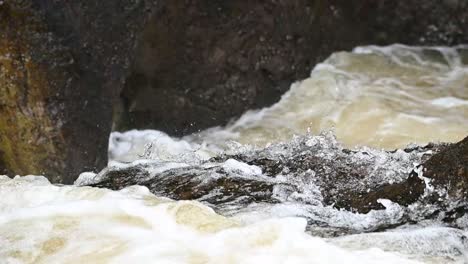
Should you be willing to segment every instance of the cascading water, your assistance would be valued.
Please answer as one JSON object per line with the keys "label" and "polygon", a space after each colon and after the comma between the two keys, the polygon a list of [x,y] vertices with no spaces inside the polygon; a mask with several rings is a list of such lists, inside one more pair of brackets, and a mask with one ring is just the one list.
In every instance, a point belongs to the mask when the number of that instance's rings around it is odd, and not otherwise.
{"label": "cascading water", "polygon": [[295,134],[304,134],[309,129],[315,134],[325,130],[334,129],[337,138],[347,146],[352,148],[356,145],[390,149],[404,147],[410,143],[424,144],[433,141],[451,142],[461,140],[468,130],[468,47],[462,46],[455,48],[420,48],[397,45],[385,47],[358,47],[352,52],[338,52],[333,54],[325,61],[315,67],[308,79],[295,83],[277,104],[259,111],[251,111],[226,128],[208,130],[199,134],[187,137],[187,140],[197,140],[222,145],[228,140],[234,140],[241,143],[263,146],[269,143],[288,140]]}
{"label": "cascading water", "polygon": [[[431,141],[454,142],[468,135],[468,47],[425,48],[394,45],[387,47],[358,47],[352,52],[338,52],[314,68],[310,78],[294,84],[278,103],[262,110],[249,112],[225,128],[214,128],[180,139],[172,138],[159,131],[132,131],[112,134],[110,138],[109,166],[99,174],[83,173],[73,186],[54,186],[42,177],[0,177],[0,263],[284,263],[463,263],[467,261],[468,244],[467,240],[468,216],[461,216],[451,223],[446,222],[440,204],[430,204],[421,199],[400,204],[395,201],[380,199],[377,205],[363,212],[341,209],[338,200],[377,189],[383,185],[404,182],[411,171],[436,149],[411,146],[407,149],[388,152],[374,148],[392,149],[404,147],[411,143],[425,144]],[[434,191],[428,183],[423,195]],[[443,206],[448,209],[453,203],[447,199]],[[85,185],[111,188],[115,191]]]}

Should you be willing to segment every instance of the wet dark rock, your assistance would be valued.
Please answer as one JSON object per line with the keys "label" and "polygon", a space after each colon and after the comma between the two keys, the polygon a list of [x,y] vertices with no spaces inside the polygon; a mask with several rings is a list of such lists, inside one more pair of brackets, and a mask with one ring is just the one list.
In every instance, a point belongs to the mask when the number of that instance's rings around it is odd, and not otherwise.
{"label": "wet dark rock", "polygon": [[467,137],[461,141],[446,148],[433,156],[423,164],[423,176],[431,179],[430,184],[436,188],[441,189],[452,199],[467,201],[468,197],[468,137]]}
{"label": "wet dark rock", "polygon": [[[455,204],[463,204],[467,202],[468,192],[468,136],[465,139],[455,144],[434,145],[427,145],[435,152],[419,167],[423,170],[420,176],[414,169],[405,181],[394,184],[386,184],[379,187],[368,192],[362,193],[345,192],[342,199],[338,200],[336,206],[349,209],[351,208],[363,213],[369,212],[372,209],[383,209],[383,206],[376,202],[380,199],[388,199],[401,205],[406,206],[418,201],[422,201],[426,203],[435,203],[444,208],[455,207],[446,212],[448,218],[463,215],[458,211],[465,211],[467,205],[457,206]],[[422,177],[429,179],[428,184],[435,190],[426,197],[422,197],[426,188],[426,184]]]}
{"label": "wet dark rock", "polygon": [[468,7],[468,2],[455,0],[433,1],[409,0],[411,1],[393,1],[385,0],[380,3],[381,9],[387,11],[378,13],[377,22],[373,28],[383,36],[383,41],[399,42],[409,44],[440,45],[453,45],[467,43]]}
{"label": "wet dark rock", "polygon": [[362,213],[367,213],[372,210],[386,209],[382,204],[378,202],[381,199],[387,199],[397,203],[403,206],[407,206],[419,200],[420,197],[424,194],[425,184],[423,180],[418,177],[417,173],[412,172],[409,178],[403,182],[394,184],[385,184],[374,189],[364,192],[356,192],[349,190],[345,190],[344,193],[333,200],[334,204],[337,208],[343,208],[356,211]]}
{"label": "wet dark rock", "polygon": [[0,9],[0,172],[11,175],[44,174],[53,182],[72,183],[81,171],[102,169],[107,163],[108,136],[111,130],[113,101],[124,80],[135,38],[144,22],[149,6],[142,1],[1,1]]}
{"label": "wet dark rock", "polygon": [[[373,151],[360,151],[344,149],[339,146],[334,146],[334,148],[326,150],[334,153],[326,155],[319,152],[304,150],[297,152],[293,151],[291,156],[275,160],[270,160],[263,158],[255,158],[263,154],[243,156],[239,155],[234,157],[250,164],[260,166],[266,174],[273,172],[275,176],[283,173],[300,175],[312,170],[313,183],[320,187],[324,204],[333,206],[339,209],[344,209],[367,214],[371,210],[377,210],[386,208],[378,200],[387,199],[404,206],[409,205],[419,200],[425,189],[425,184],[415,171],[412,171],[410,162],[404,160],[397,151],[390,151],[386,153],[381,153]],[[433,155],[427,153],[437,153],[447,145],[428,144],[430,145],[410,148],[398,151],[419,156],[420,162],[430,159],[428,158]],[[385,157],[385,161],[380,165],[381,157]],[[391,184],[385,181],[393,178]]]}
{"label": "wet dark rock", "polygon": [[[275,144],[264,149],[246,151],[233,155],[223,155],[195,165],[188,165],[160,172],[159,168],[164,167],[165,162],[156,161],[105,168],[90,185],[118,190],[134,184],[146,186],[154,194],[179,200],[184,199],[196,200],[207,203],[222,212],[238,211],[244,208],[261,204],[293,203],[302,208],[310,208],[311,212],[319,212],[324,209],[324,217],[316,213],[299,215],[308,218],[310,230],[326,235],[367,231],[380,231],[407,223],[414,223],[424,219],[438,219],[456,227],[456,220],[465,215],[467,208],[467,175],[468,137],[456,144],[432,144],[395,151],[374,150],[370,148],[346,150],[329,135],[299,137],[290,142]],[[363,214],[373,214],[387,208],[388,202],[382,203],[383,199],[396,203],[399,211],[397,216],[383,216],[382,220],[363,228],[356,229],[345,225],[331,228],[328,215],[332,213],[326,210],[345,211]],[[253,174],[226,168],[226,164],[233,160],[241,161],[246,164],[258,166],[262,169],[262,174]],[[414,163],[421,164],[414,168]]]}
{"label": "wet dark rock", "polygon": [[338,0],[328,1],[318,0],[278,1],[274,0],[256,1],[242,1],[198,0],[194,1],[159,1],[152,18],[148,23],[138,43],[132,66],[132,72],[120,96],[122,108],[116,114],[116,129],[147,128],[162,130],[172,135],[184,135],[209,127],[226,124],[229,120],[242,114],[247,110],[267,106],[277,101],[293,82],[308,77],[314,65],[328,57],[332,52],[351,49],[358,45],[402,43],[412,45],[453,45],[468,42],[468,5],[466,1],[413,0],[407,1],[360,1]]}
{"label": "wet dark rock", "polygon": [[130,166],[122,168],[107,168],[100,174],[104,175],[103,181],[90,185],[97,187],[103,187],[115,190],[119,190],[125,187],[138,184],[139,185],[148,187],[154,194],[178,200],[197,200],[215,205],[233,202],[244,204],[248,204],[254,202],[268,202],[273,203],[278,201],[272,197],[273,183],[256,180],[238,176],[226,177],[227,173],[218,167],[209,168],[193,167],[186,167],[177,169],[173,169],[159,173],[151,173],[151,164],[140,164],[135,166]]}
{"label": "wet dark rock", "polygon": [[[157,162],[113,168],[108,168],[100,173],[99,181],[93,185],[117,190],[135,184],[146,186],[154,193],[176,199],[184,199],[197,200],[221,207],[234,203],[238,206],[244,206],[258,202],[275,203],[279,201],[293,201],[304,204],[328,206],[360,213],[368,213],[372,210],[386,209],[379,200],[386,199],[405,207],[418,203],[425,205],[433,204],[435,208],[416,216],[424,218],[437,218],[441,212],[448,219],[461,216],[460,211],[465,209],[467,186],[467,138],[457,144],[445,145],[431,145],[392,152],[379,151],[370,149],[360,150],[344,150],[340,145],[322,137],[304,138],[292,143],[283,143],[261,150],[249,151],[232,156],[224,155],[212,159],[204,165],[197,165],[167,170],[161,173],[151,172],[161,164]],[[263,168],[263,175],[244,175],[224,169],[223,165],[230,158]],[[423,177],[430,179],[430,183],[435,189],[430,193]],[[413,168],[413,162],[422,163],[417,168]],[[410,216],[403,221],[412,221]],[[445,192],[449,196],[442,196]],[[422,168],[424,173],[420,174]]]}

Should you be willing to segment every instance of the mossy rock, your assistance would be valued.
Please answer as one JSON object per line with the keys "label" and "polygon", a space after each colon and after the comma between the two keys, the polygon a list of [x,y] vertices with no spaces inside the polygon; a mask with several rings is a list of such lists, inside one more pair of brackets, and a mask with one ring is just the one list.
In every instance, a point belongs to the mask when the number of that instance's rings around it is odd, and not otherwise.
{"label": "mossy rock", "polygon": [[3,171],[12,174],[46,174],[53,175],[50,179],[55,182],[60,181],[58,175],[65,166],[63,156],[64,140],[47,110],[46,102],[52,92],[49,80],[54,78],[48,69],[34,60],[33,55],[35,47],[33,37],[47,34],[45,25],[24,5],[11,7],[4,3],[0,8],[0,25],[3,29],[0,38],[0,158]]}

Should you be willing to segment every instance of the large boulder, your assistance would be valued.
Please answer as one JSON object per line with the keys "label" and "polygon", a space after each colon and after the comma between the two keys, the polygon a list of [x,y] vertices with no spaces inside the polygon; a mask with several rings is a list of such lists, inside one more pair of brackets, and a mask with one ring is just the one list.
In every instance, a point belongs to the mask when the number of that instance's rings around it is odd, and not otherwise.
{"label": "large boulder", "polygon": [[99,170],[107,164],[108,136],[111,130],[113,97],[122,85],[136,34],[144,23],[148,8],[142,1],[44,1],[0,1],[0,173],[13,175],[44,174],[53,182],[71,183],[82,170]]}
{"label": "large boulder", "polygon": [[443,1],[435,0],[424,1],[420,0],[400,1],[299,0],[231,1],[198,0],[194,1],[159,1],[152,18],[147,24],[141,37],[134,58],[130,75],[120,96],[122,108],[116,115],[116,130],[126,130],[133,128],[152,128],[179,135],[195,132],[201,129],[222,124],[250,109],[262,107],[276,102],[284,92],[288,90],[292,82],[308,77],[313,66],[337,50],[348,50],[358,45],[403,43],[413,45],[425,44],[436,45],[450,45],[468,42],[468,2],[452,0]]}

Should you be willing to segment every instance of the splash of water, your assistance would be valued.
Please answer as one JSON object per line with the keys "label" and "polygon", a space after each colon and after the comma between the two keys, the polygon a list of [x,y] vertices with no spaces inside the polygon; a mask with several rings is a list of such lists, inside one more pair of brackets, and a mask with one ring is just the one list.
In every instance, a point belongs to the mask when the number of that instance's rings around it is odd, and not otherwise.
{"label": "splash of water", "polygon": [[[357,147],[347,151],[331,134],[297,136],[331,129],[347,148],[362,145],[389,149],[400,148],[412,142],[421,144],[431,141],[456,141],[465,136],[468,128],[468,46],[429,48],[395,45],[387,47],[360,47],[351,52],[338,52],[314,68],[310,78],[294,84],[278,103],[262,110],[249,112],[225,128],[213,128],[178,140],[158,131],[131,131],[111,134],[109,152],[110,166],[99,174],[83,173],[74,186],[53,186],[43,177],[0,178],[0,263],[278,263],[466,263],[468,217],[464,215],[451,224],[442,222],[436,206],[419,202],[404,206],[386,199],[378,200],[383,208],[363,213],[341,210],[324,201],[346,190],[363,192],[386,183],[397,183],[407,179],[409,171],[432,151],[413,146],[413,150],[388,152],[367,147]],[[363,170],[368,177],[361,180],[343,177],[349,166]],[[81,186],[106,182],[117,183],[117,191]],[[307,167],[311,156],[321,163],[312,170]],[[188,197],[191,201],[175,201],[165,197],[181,198]],[[436,215],[429,220],[424,220],[426,215]],[[426,188],[428,194],[437,190]]]}

